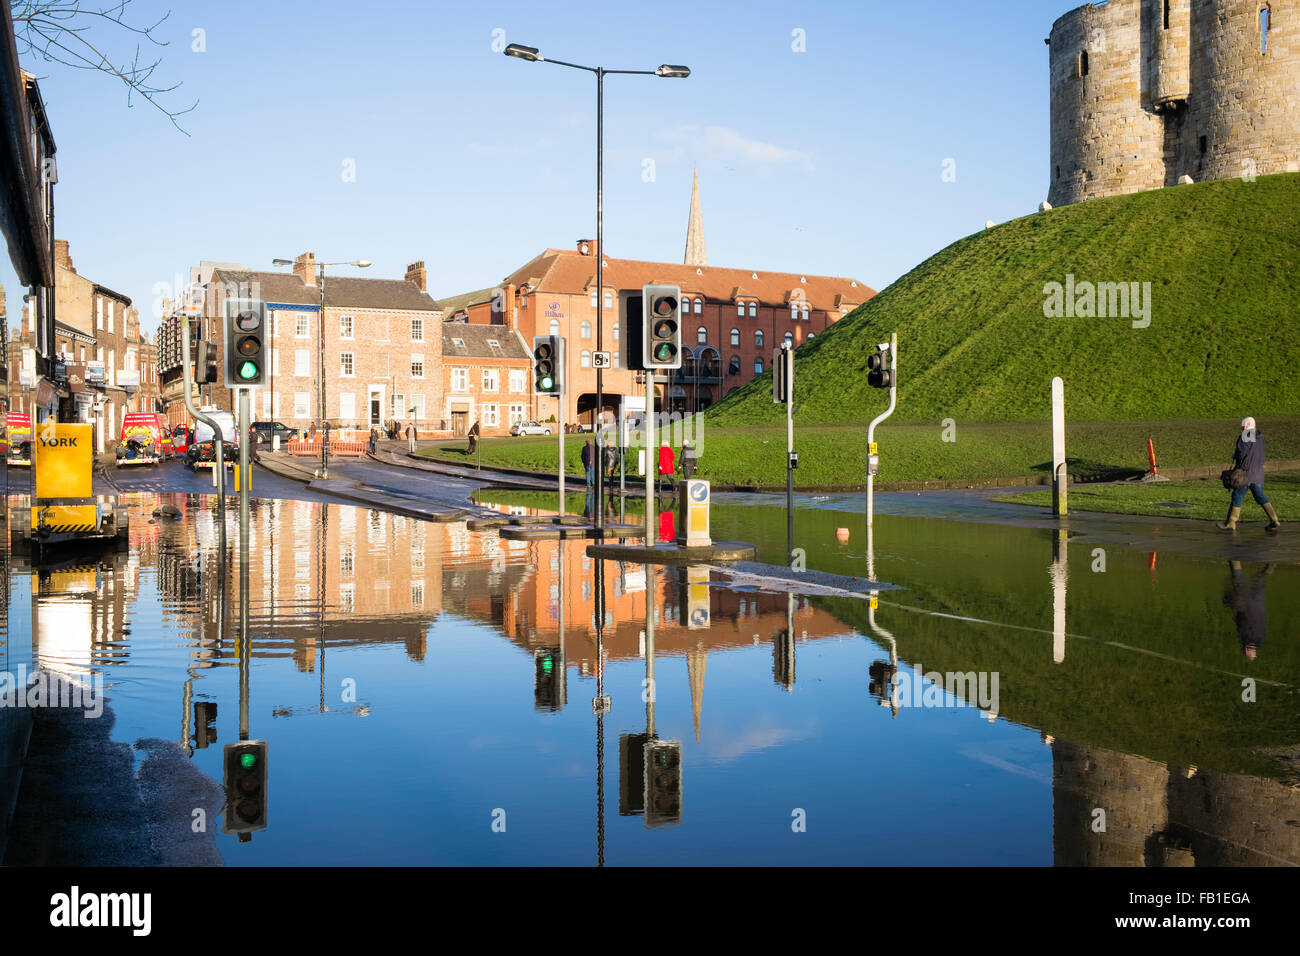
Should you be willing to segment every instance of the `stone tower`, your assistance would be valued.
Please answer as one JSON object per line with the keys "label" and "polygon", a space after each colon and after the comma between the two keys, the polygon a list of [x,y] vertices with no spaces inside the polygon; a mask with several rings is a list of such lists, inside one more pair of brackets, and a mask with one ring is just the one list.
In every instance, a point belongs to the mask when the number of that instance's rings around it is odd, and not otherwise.
{"label": "stone tower", "polygon": [[707,265],[707,257],[700,204],[698,182],[698,170],[694,174],[685,251],[684,264],[689,265],[702,266]]}
{"label": "stone tower", "polygon": [[1053,23],[1050,38],[1051,148],[1049,203],[1058,206],[1097,197],[1171,186],[1186,174],[1196,181],[1232,178],[1300,170],[1300,0],[1112,0],[1076,8]]}

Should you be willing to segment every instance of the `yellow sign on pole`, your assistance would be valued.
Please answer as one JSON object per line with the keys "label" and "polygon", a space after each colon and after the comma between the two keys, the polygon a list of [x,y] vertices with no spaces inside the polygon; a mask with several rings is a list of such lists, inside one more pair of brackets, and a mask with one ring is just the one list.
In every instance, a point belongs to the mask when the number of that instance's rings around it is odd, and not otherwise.
{"label": "yellow sign on pole", "polygon": [[243,490],[252,491],[251,484],[252,469],[251,464],[243,479],[247,482],[247,489],[240,485],[241,479],[241,471],[239,463],[233,464],[233,475],[234,485],[232,491],[237,493]]}
{"label": "yellow sign on pole", "polygon": [[35,473],[35,494],[37,499],[74,498],[93,498],[93,465],[92,426],[88,424],[71,424],[48,422],[36,425],[34,429],[36,439],[33,445],[33,469]]}

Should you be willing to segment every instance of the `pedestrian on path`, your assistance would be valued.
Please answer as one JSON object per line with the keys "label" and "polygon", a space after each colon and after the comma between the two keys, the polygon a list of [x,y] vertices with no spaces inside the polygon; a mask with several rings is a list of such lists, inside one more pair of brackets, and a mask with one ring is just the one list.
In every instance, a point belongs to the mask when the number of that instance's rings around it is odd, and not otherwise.
{"label": "pedestrian on path", "polygon": [[698,452],[691,442],[685,442],[681,456],[681,464],[684,478],[689,480],[693,475],[697,467],[698,461]]}
{"label": "pedestrian on path", "polygon": [[406,436],[408,440],[409,452],[414,453],[416,449],[416,431],[413,424],[408,424],[406,431]]}
{"label": "pedestrian on path", "polygon": [[672,494],[673,476],[675,470],[675,455],[668,443],[664,442],[658,452],[658,470],[660,485],[666,485],[666,494]]}
{"label": "pedestrian on path", "polygon": [[372,425],[369,432],[368,443],[368,451],[370,455],[374,455],[377,450],[378,435],[379,433],[377,425]]}
{"label": "pedestrian on path", "polygon": [[603,464],[607,475],[611,483],[616,476],[618,471],[619,457],[619,449],[613,445],[607,445],[604,447]]}
{"label": "pedestrian on path", "polygon": [[468,435],[468,454],[474,454],[480,437],[480,425],[477,419],[470,429]]}
{"label": "pedestrian on path", "polygon": [[581,460],[585,473],[585,478],[587,487],[591,487],[594,483],[594,469],[596,465],[597,457],[596,449],[589,439],[584,445],[581,454]]}
{"label": "pedestrian on path", "polygon": [[1233,469],[1245,472],[1244,484],[1233,488],[1228,516],[1225,522],[1218,524],[1221,529],[1235,531],[1247,489],[1262,508],[1270,520],[1266,530],[1275,531],[1280,528],[1281,523],[1272,505],[1263,493],[1264,469],[1266,454],[1265,441],[1253,417],[1248,416],[1241,421],[1242,430],[1236,441],[1233,457]]}

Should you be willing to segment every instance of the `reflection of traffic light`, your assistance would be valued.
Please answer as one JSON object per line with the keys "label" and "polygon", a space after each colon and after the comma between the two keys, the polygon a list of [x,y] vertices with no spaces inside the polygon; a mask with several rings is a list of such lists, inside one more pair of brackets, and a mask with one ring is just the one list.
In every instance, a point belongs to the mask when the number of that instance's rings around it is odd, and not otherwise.
{"label": "reflection of traffic light", "polygon": [[268,777],[268,749],[266,741],[241,741],[224,747],[224,782],[226,797],[223,832],[240,834],[240,840],[251,839],[251,833],[267,827]]}
{"label": "reflection of traffic light", "polygon": [[218,380],[218,371],[216,357],[216,348],[214,344],[206,341],[199,341],[196,345],[194,367],[194,377],[195,383],[200,385],[214,383]]}
{"label": "reflection of traffic light", "polygon": [[669,369],[680,369],[682,364],[682,340],[680,298],[679,286],[648,284],[643,287],[643,360],[646,370]]}
{"label": "reflection of traffic light", "polygon": [[266,346],[264,342],[266,331],[266,307],[264,301],[253,299],[231,299],[225,300],[226,388],[265,386],[267,379]]}
{"label": "reflection of traffic light", "polygon": [[534,336],[533,341],[534,380],[536,394],[559,395],[564,392],[564,380],[565,364],[564,339],[559,336]]}
{"label": "reflection of traffic light", "polygon": [[217,703],[213,701],[196,701],[193,706],[195,731],[194,736],[196,748],[202,749],[217,742],[217,732],[214,725],[217,715]]}
{"label": "reflection of traffic light", "polygon": [[680,741],[670,740],[655,740],[648,743],[646,749],[644,822],[647,827],[675,825],[681,822],[682,812],[682,745]]}
{"label": "reflection of traffic light", "polygon": [[869,692],[883,700],[889,699],[891,694],[891,686],[896,677],[896,667],[885,661],[877,661],[869,665]]}
{"label": "reflection of traffic light", "polygon": [[792,690],[795,683],[795,642],[792,630],[784,628],[777,632],[774,639],[773,654],[773,679],[775,684],[781,686],[787,691]]}
{"label": "reflection of traffic light", "polygon": [[645,804],[645,747],[650,738],[647,734],[624,733],[619,736],[619,814],[625,816],[642,814]]}
{"label": "reflection of traffic light", "polygon": [[889,366],[889,355],[888,350],[877,347],[877,351],[868,356],[868,384],[875,388],[892,388],[895,384],[894,372]]}
{"label": "reflection of traffic light", "polygon": [[563,659],[557,649],[543,649],[534,652],[535,673],[534,696],[536,711],[560,711],[566,703],[566,670]]}

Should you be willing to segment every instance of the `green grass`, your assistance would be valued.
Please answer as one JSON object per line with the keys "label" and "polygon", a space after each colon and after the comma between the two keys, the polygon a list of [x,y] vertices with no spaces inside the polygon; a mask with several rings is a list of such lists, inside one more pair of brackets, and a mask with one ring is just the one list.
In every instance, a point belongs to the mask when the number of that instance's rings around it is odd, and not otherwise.
{"label": "green grass", "polygon": [[[944,441],[940,424],[885,424],[876,432],[881,458],[880,482],[1013,478],[1050,474],[1051,427],[1045,422],[957,424],[953,442]],[[1228,465],[1238,429],[1234,420],[1143,422],[1071,422],[1067,429],[1070,472],[1079,477],[1092,477],[1126,469],[1137,474],[1146,471],[1146,440],[1153,438],[1161,468]],[[699,476],[723,485],[785,485],[785,427],[714,427],[706,417],[700,440]],[[796,487],[857,486],[865,482],[866,466],[865,427],[803,427],[799,418],[795,434],[800,463],[795,473]],[[481,447],[483,465],[553,473],[556,467],[558,438],[554,437],[483,439]],[[1300,459],[1300,417],[1259,420],[1271,460]],[[427,448],[421,453],[453,464],[474,466],[463,440]],[[567,473],[581,477],[580,453],[586,436],[566,436]]]}
{"label": "green grass", "polygon": [[[1153,484],[1107,484],[1084,488],[1070,487],[1067,504],[1070,510],[1139,515],[1154,515],[1223,521],[1228,510],[1230,495],[1216,478]],[[1266,477],[1264,491],[1283,521],[1300,513],[1300,475],[1275,475]],[[1036,491],[1000,497],[998,501],[1045,506],[1051,506],[1051,491]],[[1264,513],[1248,493],[1243,507],[1242,520],[1246,522],[1266,521]]]}
{"label": "green grass", "polygon": [[[938,422],[1046,421],[1050,413],[1050,381],[1055,374],[1064,377],[1067,415],[1079,421],[1237,418],[1300,413],[1293,369],[1300,365],[1300,325],[1295,322],[1295,302],[1300,300],[1300,174],[1282,174],[1249,182],[1226,180],[1095,200],[1012,221],[959,240],[929,259],[797,351],[796,396],[803,424],[865,423],[886,407],[887,393],[866,385],[866,356],[895,330],[900,338],[898,422]],[[1081,282],[1151,282],[1151,325],[1138,329],[1126,318],[1044,318],[1045,283],[1064,282],[1068,272]],[[779,425],[784,412],[770,401],[770,374],[762,375],[706,413],[710,427]]]}

